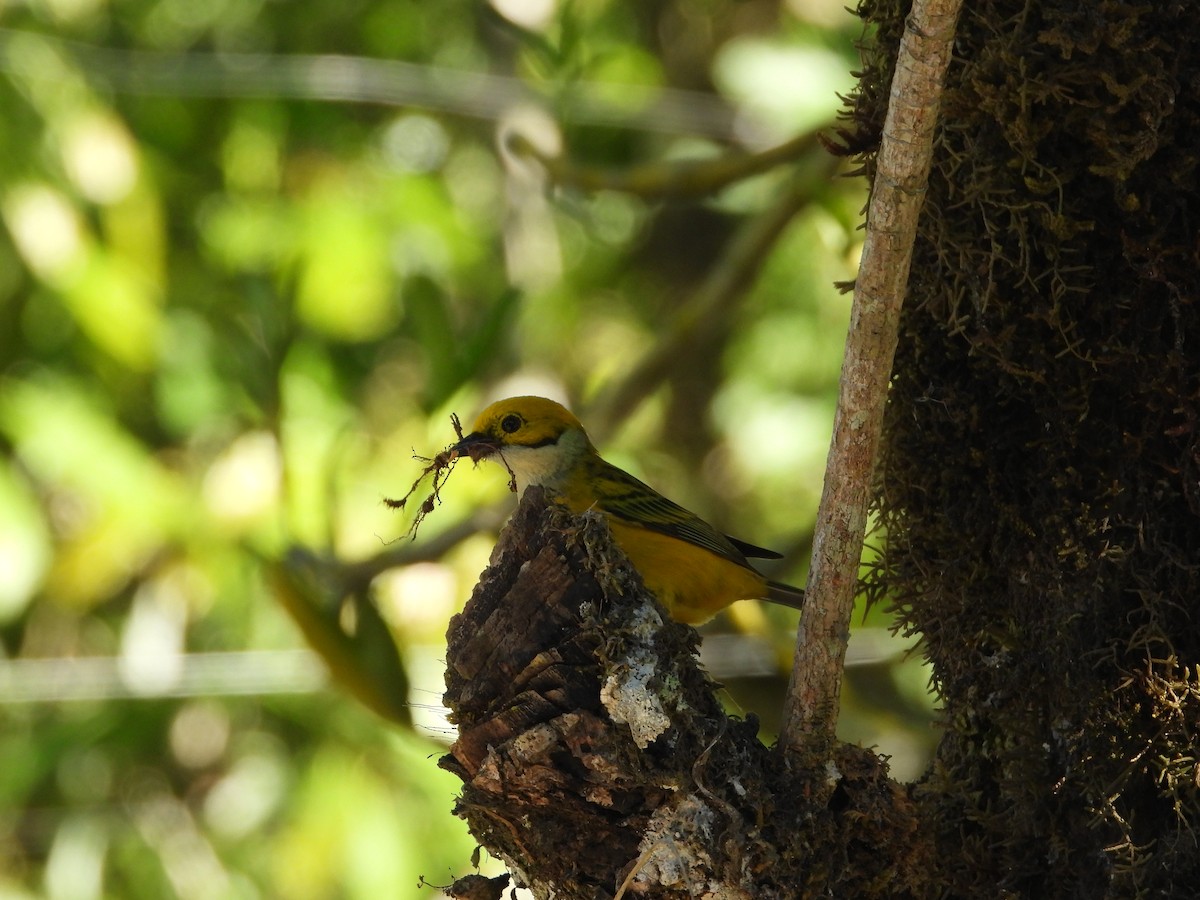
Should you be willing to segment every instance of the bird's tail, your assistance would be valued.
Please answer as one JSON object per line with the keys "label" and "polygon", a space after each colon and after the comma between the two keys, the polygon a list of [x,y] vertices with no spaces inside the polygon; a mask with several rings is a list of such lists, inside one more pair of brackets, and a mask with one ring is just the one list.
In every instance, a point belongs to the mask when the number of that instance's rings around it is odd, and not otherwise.
{"label": "bird's tail", "polygon": [[768,581],[766,596],[762,599],[799,610],[803,608],[805,593],[803,589],[779,582]]}

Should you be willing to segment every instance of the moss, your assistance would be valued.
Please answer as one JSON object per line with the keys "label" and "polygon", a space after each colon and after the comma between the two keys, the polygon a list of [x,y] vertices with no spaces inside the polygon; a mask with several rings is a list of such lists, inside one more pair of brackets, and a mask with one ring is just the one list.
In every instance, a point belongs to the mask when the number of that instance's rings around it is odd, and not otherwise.
{"label": "moss", "polygon": [[[1200,712],[1195,691],[1200,645],[1200,264],[1199,254],[1200,34],[1188,4],[1059,1],[968,3],[960,23],[926,206],[918,238],[888,412],[877,500],[887,551],[869,581],[874,596],[890,596],[905,630],[920,634],[946,708],[946,734],[935,766],[916,794],[926,813],[944,824],[939,847],[953,893],[975,896],[1003,889],[1044,896],[1133,896],[1152,890],[1191,896],[1195,884],[1174,876],[1200,867],[1197,841],[1177,839],[1200,825],[1196,759]],[[852,113],[863,131],[881,122],[904,6],[870,1],[861,10],[879,29]]]}

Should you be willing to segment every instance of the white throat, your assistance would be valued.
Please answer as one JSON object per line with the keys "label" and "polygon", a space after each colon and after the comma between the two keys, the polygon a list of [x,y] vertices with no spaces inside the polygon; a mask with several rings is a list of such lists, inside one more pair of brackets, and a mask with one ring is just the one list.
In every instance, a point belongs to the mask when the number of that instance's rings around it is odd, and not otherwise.
{"label": "white throat", "polygon": [[588,451],[588,439],[583,431],[572,429],[563,433],[556,443],[538,447],[507,446],[503,449],[502,456],[514,474],[518,491],[522,494],[529,485],[537,485],[560,491],[579,458]]}

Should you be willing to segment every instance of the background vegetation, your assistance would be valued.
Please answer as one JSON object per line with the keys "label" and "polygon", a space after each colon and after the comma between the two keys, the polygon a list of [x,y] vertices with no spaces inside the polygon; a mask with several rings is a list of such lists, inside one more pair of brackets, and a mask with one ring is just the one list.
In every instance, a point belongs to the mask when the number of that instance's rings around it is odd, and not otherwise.
{"label": "background vegetation", "polygon": [[[417,877],[445,883],[468,868],[473,842],[450,812],[456,782],[435,767],[451,733],[439,715],[444,627],[488,559],[497,515],[510,506],[500,471],[459,469],[414,543],[396,542],[409,522],[379,503],[406,490],[427,455],[451,441],[450,412],[469,420],[487,399],[523,391],[569,400],[613,458],[732,532],[789,552],[777,576],[800,583],[828,437],[848,303],[832,284],[853,277],[864,188],[805,140],[784,164],[699,195],[674,166],[762,150],[831,126],[854,67],[861,26],[836,0],[665,2],[418,2],[194,3],[187,0],[37,0],[0,7],[0,726],[0,896],[70,898],[428,896]],[[853,644],[842,735],[892,752],[897,776],[920,772],[933,739],[924,673],[873,610]],[[711,626],[705,653],[732,702],[773,720],[796,621],[789,612],[745,605]],[[380,709],[413,724],[390,723],[331,686],[325,668],[277,599],[312,613],[309,636],[352,634],[337,675],[373,684]],[[341,602],[329,579],[371,587]],[[566,159],[549,174],[535,154]]]}

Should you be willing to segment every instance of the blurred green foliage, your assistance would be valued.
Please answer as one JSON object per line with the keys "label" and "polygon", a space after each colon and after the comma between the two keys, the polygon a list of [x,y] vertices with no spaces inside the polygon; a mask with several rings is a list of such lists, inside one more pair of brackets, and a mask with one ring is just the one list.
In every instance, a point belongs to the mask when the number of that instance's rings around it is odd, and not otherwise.
{"label": "blurred green foliage", "polygon": [[[514,133],[575,163],[613,168],[750,152],[831,123],[854,66],[859,24],[834,0],[773,2],[421,2],[196,3],[191,0],[39,0],[0,8],[0,897],[429,897],[417,877],[444,884],[468,870],[473,842],[450,812],[456,784],[434,765],[452,735],[438,716],[444,626],[485,564],[494,533],[473,528],[474,511],[508,502],[500,472],[459,470],[415,542],[397,542],[408,522],[381,506],[421,472],[413,453],[431,455],[451,441],[450,411],[469,419],[488,398],[525,390],[566,398],[581,414],[692,316],[688,301],[720,277],[736,235],[772,204],[794,171],[811,171],[806,199],[698,331],[602,430],[607,454],[734,533],[789,551],[790,568],[773,574],[799,582],[825,457],[848,302],[831,284],[853,276],[863,185],[831,175],[820,151],[699,200],[652,202],[620,190],[587,193],[549,183],[536,161],[505,148]],[[846,736],[892,749],[908,775],[923,759],[924,673],[885,643],[847,686]],[[767,671],[745,680],[723,671],[735,698],[766,714],[790,653],[793,617],[747,605],[715,629],[755,634]],[[324,657],[342,684],[371,681],[371,708],[411,726],[379,718],[336,689],[277,599],[284,584],[337,649]],[[887,622],[874,610],[863,621],[879,636]]]}

